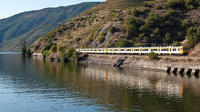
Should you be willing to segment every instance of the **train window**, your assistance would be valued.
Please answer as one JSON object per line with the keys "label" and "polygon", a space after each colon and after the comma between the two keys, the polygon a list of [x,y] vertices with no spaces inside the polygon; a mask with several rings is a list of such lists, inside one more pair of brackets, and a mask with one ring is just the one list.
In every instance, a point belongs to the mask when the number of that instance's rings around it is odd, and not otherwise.
{"label": "train window", "polygon": [[144,49],[141,51],[148,51],[148,49]]}
{"label": "train window", "polygon": [[180,51],[180,49],[177,50]]}
{"label": "train window", "polygon": [[102,50],[97,50],[100,51]]}
{"label": "train window", "polygon": [[134,51],[139,51],[139,49],[134,49]]}
{"label": "train window", "polygon": [[124,49],[120,49],[120,51],[126,51]]}
{"label": "train window", "polygon": [[173,49],[173,51],[176,51],[176,49]]}
{"label": "train window", "polygon": [[169,49],[161,49],[161,51],[169,51]]}
{"label": "train window", "polygon": [[116,48],[114,51],[118,51]]}
{"label": "train window", "polygon": [[126,51],[131,51],[131,49],[126,49]]}
{"label": "train window", "polygon": [[114,50],[110,50],[108,51],[112,51]]}
{"label": "train window", "polygon": [[151,49],[151,51],[159,51],[156,49]]}

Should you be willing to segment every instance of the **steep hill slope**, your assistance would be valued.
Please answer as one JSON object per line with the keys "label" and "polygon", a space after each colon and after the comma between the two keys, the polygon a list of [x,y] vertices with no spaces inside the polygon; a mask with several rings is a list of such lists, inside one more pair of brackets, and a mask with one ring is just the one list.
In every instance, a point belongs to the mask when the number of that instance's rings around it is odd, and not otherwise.
{"label": "steep hill slope", "polygon": [[86,2],[88,3],[83,3],[75,5],[63,7],[53,8],[48,8],[40,10],[32,11],[21,13],[11,17],[4,19],[0,20],[0,51],[15,51],[19,50],[19,48],[21,41],[26,40],[28,44],[32,44],[39,37],[48,32],[60,24],[65,22],[69,19],[94,6],[100,3],[96,2]]}
{"label": "steep hill slope", "polygon": [[107,0],[107,1],[89,10],[82,13],[78,16],[72,19],[64,24],[49,32],[36,41],[32,47],[35,52],[39,52],[50,51],[47,55],[51,54],[51,47],[56,45],[58,49],[59,48],[68,48],[72,46],[76,48],[85,47],[119,47],[142,46],[159,46],[178,45],[183,44],[189,47],[193,47],[200,41],[199,36],[200,38],[200,0],[154,0],[113,0]]}

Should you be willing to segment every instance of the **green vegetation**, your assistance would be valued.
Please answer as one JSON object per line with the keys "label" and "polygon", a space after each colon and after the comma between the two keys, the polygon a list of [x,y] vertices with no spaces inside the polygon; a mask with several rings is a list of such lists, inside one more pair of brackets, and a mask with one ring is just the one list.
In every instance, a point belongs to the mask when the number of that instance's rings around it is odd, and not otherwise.
{"label": "green vegetation", "polygon": [[109,28],[109,32],[113,34],[114,33],[118,31],[118,29],[116,27],[112,26]]}
{"label": "green vegetation", "polygon": [[30,48],[27,48],[26,43],[26,41],[23,41],[21,45],[21,52],[22,56],[26,57],[24,56],[26,56],[30,57],[32,54],[32,52]]}
{"label": "green vegetation", "polygon": [[172,43],[172,46],[182,46],[182,43],[175,41]]}
{"label": "green vegetation", "polygon": [[76,49],[72,48],[68,48],[67,50],[63,52],[60,58],[61,61],[66,62],[75,62],[73,63],[77,62],[77,60],[79,55],[76,51]]}
{"label": "green vegetation", "polygon": [[123,39],[119,39],[115,45],[115,47],[129,47],[133,46],[132,43],[127,40]]}
{"label": "green vegetation", "polygon": [[[36,47],[40,53],[41,49],[49,50],[43,53],[47,55],[51,54],[50,50],[52,46],[51,44],[52,42],[58,45],[63,45],[62,48],[67,48],[71,47],[76,48],[92,47],[90,48],[99,47],[121,47],[144,46],[180,46],[180,45],[193,47],[200,42],[199,37],[199,28],[200,24],[199,17],[200,10],[199,5],[199,0],[155,0],[142,1],[128,0],[107,0],[107,1],[94,8],[83,13],[67,22],[63,25],[61,25],[45,35],[37,42],[41,44],[39,48]],[[58,48],[61,46],[56,46],[58,47],[56,53],[64,53],[66,49]]]}
{"label": "green vegetation", "polygon": [[191,9],[198,8],[200,5],[200,0],[168,0],[167,4],[165,5],[167,6],[175,9],[179,8],[177,9]]}
{"label": "green vegetation", "polygon": [[100,44],[105,41],[105,36],[108,34],[105,32],[101,32],[100,36],[98,38],[98,43]]}
{"label": "green vegetation", "polygon": [[57,46],[55,45],[53,45],[50,50],[52,51],[50,52],[55,52],[53,53],[57,52]]}
{"label": "green vegetation", "polygon": [[153,52],[152,52],[148,54],[149,59],[154,60],[158,60],[159,59],[158,54],[157,54]]}
{"label": "green vegetation", "polygon": [[125,34],[127,38],[128,39],[132,39],[132,38],[137,36],[139,31],[139,28],[141,24],[141,21],[139,21],[133,18],[131,18],[125,21],[125,29],[126,33]]}
{"label": "green vegetation", "polygon": [[198,42],[199,44],[200,38],[200,28],[196,27],[191,27],[187,29],[187,34],[189,42],[189,46],[187,47],[194,47]]}

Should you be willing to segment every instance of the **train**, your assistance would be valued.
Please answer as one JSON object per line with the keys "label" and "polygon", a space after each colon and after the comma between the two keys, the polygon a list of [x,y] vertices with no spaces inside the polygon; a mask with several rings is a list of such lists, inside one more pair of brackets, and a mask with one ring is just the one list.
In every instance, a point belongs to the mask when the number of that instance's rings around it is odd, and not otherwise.
{"label": "train", "polygon": [[132,47],[116,48],[88,48],[76,49],[76,52],[84,53],[89,54],[131,54],[129,55],[134,54],[140,55],[147,54],[152,53],[152,52],[157,54],[160,55],[187,55],[189,52],[188,48],[187,48],[183,46],[168,46],[164,47]]}

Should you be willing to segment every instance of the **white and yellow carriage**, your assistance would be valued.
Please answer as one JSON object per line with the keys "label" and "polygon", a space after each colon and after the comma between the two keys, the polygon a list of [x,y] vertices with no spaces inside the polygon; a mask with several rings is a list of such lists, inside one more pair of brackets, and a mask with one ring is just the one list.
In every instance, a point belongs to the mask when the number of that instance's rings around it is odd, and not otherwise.
{"label": "white and yellow carriage", "polygon": [[160,55],[181,55],[188,54],[188,49],[182,46],[168,46],[166,47],[135,47],[119,48],[88,48],[80,49],[76,49],[77,52],[92,54],[141,54],[139,55],[144,54],[148,54],[152,52],[156,53]]}

